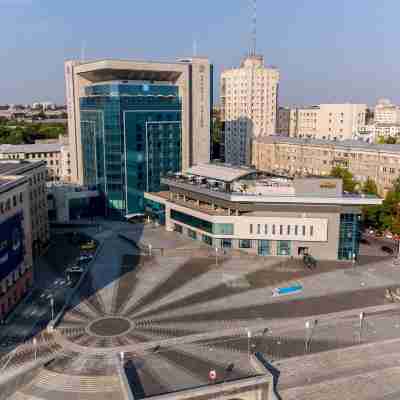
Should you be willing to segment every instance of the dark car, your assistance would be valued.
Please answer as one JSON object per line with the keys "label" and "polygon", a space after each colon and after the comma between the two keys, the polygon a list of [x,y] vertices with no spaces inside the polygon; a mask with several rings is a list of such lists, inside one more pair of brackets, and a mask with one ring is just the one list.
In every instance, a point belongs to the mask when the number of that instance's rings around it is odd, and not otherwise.
{"label": "dark car", "polygon": [[370,245],[370,243],[367,239],[363,238],[361,238],[360,243],[367,245]]}
{"label": "dark car", "polygon": [[389,254],[393,254],[394,252],[394,250],[390,247],[386,246],[382,246],[381,249],[383,251]]}

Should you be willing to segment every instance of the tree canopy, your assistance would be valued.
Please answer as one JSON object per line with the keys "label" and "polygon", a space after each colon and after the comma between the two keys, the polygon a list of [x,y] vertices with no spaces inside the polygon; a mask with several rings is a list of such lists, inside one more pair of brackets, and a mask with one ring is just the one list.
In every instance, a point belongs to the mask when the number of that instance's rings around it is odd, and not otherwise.
{"label": "tree canopy", "polygon": [[341,178],[343,181],[343,190],[347,192],[355,192],[358,185],[358,183],[354,178],[352,173],[345,168],[338,166],[332,168],[331,172],[331,176],[338,178]]}
{"label": "tree canopy", "polygon": [[362,186],[362,192],[365,194],[373,195],[377,195],[378,194],[378,190],[377,186],[375,182],[372,178],[368,177],[367,179]]}
{"label": "tree canopy", "polygon": [[0,144],[30,144],[35,142],[35,140],[42,139],[54,139],[66,134],[66,128],[65,124],[59,123],[35,123],[8,121],[9,120],[0,119]]}

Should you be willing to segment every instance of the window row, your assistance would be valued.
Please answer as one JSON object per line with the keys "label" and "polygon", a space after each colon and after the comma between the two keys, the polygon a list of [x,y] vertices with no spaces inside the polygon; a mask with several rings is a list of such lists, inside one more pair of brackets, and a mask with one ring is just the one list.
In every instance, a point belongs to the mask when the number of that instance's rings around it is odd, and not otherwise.
{"label": "window row", "polygon": [[275,234],[284,235],[290,235],[294,234],[296,236],[307,236],[307,229],[310,237],[314,236],[314,226],[312,225],[308,226],[304,225],[278,225],[274,224],[270,225],[266,224],[250,224],[249,229],[249,234],[262,234],[269,235],[267,234],[277,235]]}
{"label": "window row", "polygon": [[23,193],[21,192],[20,191],[19,195],[13,195],[11,199],[11,197],[4,201],[0,202],[0,214],[4,214],[6,212],[10,211],[12,207],[17,207],[18,204],[22,204],[23,202]]}

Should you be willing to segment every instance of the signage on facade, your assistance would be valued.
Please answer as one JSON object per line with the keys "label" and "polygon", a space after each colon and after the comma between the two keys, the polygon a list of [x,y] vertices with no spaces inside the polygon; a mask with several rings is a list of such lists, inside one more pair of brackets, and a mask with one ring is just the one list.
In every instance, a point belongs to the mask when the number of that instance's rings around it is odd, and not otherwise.
{"label": "signage on facade", "polygon": [[321,183],[320,186],[321,189],[335,189],[336,187],[336,183],[332,182],[323,182],[325,183]]}
{"label": "signage on facade", "polygon": [[10,273],[20,265],[23,260],[24,251],[23,240],[22,213],[9,218],[0,224],[0,241],[1,245],[0,250],[0,279],[3,279]]}

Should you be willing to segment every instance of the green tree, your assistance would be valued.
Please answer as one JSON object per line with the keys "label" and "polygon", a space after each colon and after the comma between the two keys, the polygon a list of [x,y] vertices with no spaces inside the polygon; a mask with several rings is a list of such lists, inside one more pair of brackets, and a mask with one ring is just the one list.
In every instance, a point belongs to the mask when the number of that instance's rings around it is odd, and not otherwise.
{"label": "green tree", "polygon": [[343,190],[352,193],[356,191],[356,186],[357,188],[358,183],[354,178],[352,173],[345,168],[339,167],[341,166],[337,166],[331,169],[331,176],[337,178],[341,178],[343,181]]}
{"label": "green tree", "polygon": [[400,193],[400,175],[399,178],[398,176],[394,182],[393,181],[393,186],[392,191],[399,193]]}
{"label": "green tree", "polygon": [[362,191],[364,194],[377,195],[378,193],[378,191],[377,186],[375,182],[372,178],[368,177],[366,181],[364,183],[362,187]]}

